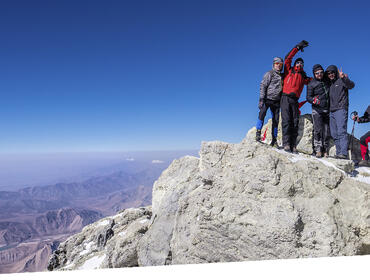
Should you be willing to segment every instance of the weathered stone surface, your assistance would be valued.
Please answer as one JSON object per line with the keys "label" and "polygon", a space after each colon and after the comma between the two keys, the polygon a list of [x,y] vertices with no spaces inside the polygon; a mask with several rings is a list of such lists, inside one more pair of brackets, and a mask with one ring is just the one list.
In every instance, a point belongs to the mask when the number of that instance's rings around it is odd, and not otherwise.
{"label": "weathered stone surface", "polygon": [[[92,268],[92,262],[97,267],[114,267],[237,261],[288,258],[315,257],[370,254],[370,168],[355,168],[353,162],[326,158],[319,159],[303,153],[296,155],[254,141],[255,130],[251,129],[241,143],[233,144],[217,141],[202,143],[198,158],[188,156],[174,161],[155,183],[153,189],[152,215],[149,222],[150,213],[148,209],[130,209],[117,216],[105,219],[85,228],[82,233],[71,238],[61,245],[53,260],[56,269]],[[99,247],[97,243],[99,233],[106,237],[106,244]],[[113,230],[113,235],[106,233]]]}
{"label": "weathered stone surface", "polygon": [[[329,161],[316,159],[310,156],[289,154],[246,139],[242,144],[230,144],[219,142],[203,143],[200,153],[199,171],[194,170],[194,178],[183,177],[181,172],[176,173],[173,166],[169,168],[170,177],[164,176],[160,179],[162,184],[187,180],[190,187],[188,191],[183,191],[181,197],[178,197],[176,214],[167,216],[167,220],[173,220],[171,238],[166,252],[170,252],[167,263],[177,264],[211,262],[217,262],[287,258],[353,255],[367,247],[369,232],[369,212],[368,197],[369,185],[352,180],[349,175],[333,166]],[[158,238],[161,233],[155,221],[141,242]],[[148,258],[148,250],[144,265],[158,265],[157,258]],[[354,215],[350,200],[360,202]],[[162,206],[170,201],[163,197]],[[355,193],[347,191],[356,187]],[[343,211],[344,204],[348,211]],[[355,234],[362,231],[362,236]]]}
{"label": "weathered stone surface", "polygon": [[80,269],[103,268],[129,267],[138,265],[137,250],[137,243],[147,230],[151,216],[151,207],[135,209],[127,209],[114,216],[102,219],[84,228],[82,232],[71,237],[61,244],[53,254],[49,262],[48,270],[69,270]]}

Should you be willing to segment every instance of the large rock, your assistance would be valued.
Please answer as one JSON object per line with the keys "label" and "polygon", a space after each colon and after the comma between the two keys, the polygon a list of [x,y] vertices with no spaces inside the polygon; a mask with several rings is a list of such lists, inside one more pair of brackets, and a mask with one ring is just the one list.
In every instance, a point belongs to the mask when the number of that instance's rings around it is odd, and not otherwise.
{"label": "large rock", "polygon": [[[51,269],[68,269],[102,267],[145,266],[155,265],[199,263],[310,257],[345,256],[370,254],[370,178],[370,168],[355,169],[352,161],[345,161],[333,159],[320,159],[304,154],[294,155],[255,141],[253,128],[241,143],[233,144],[216,141],[202,143],[199,158],[188,156],[174,161],[154,184],[153,195],[152,214],[148,209],[130,209],[118,216],[108,218],[86,227],[82,233],[71,238],[61,245],[53,257]],[[133,218],[128,219],[125,214]]]}

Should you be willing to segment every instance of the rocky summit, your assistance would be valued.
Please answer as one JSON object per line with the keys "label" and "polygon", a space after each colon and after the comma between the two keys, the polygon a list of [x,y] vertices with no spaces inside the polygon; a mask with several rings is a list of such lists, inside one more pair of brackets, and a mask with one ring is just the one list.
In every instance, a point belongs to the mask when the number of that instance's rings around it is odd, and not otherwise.
{"label": "rocky summit", "polygon": [[151,207],[123,210],[115,216],[105,218],[84,228],[82,232],[71,237],[59,245],[49,262],[48,270],[62,270],[201,263],[335,256],[346,256],[370,254],[370,168],[355,168],[353,161],[330,158],[316,158],[309,155],[312,135],[312,125],[306,116],[301,116],[304,127],[300,127],[299,154],[291,154],[254,140],[255,129],[251,129],[241,143],[233,144],[218,141],[202,143],[199,157],[187,156],[173,161],[154,184]]}

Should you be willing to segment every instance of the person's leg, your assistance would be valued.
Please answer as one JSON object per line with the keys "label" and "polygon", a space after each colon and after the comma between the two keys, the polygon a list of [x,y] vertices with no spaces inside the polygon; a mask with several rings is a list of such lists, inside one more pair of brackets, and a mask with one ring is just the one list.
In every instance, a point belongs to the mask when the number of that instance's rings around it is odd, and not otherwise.
{"label": "person's leg", "polygon": [[322,116],[323,123],[322,130],[323,144],[323,148],[324,156],[328,156],[329,152],[330,135],[329,120],[329,113],[323,113]]}
{"label": "person's leg", "polygon": [[282,123],[282,138],[283,146],[290,146],[290,130],[289,132],[290,124],[289,126],[290,118],[290,109],[288,99],[289,97],[285,96],[287,95],[282,95],[281,101],[280,104],[281,113]]}
{"label": "person's leg", "polygon": [[296,147],[297,143],[296,143],[298,135],[299,121],[299,105],[297,100],[293,99],[291,99],[291,120],[292,118],[291,127],[291,148],[293,152],[297,152],[296,149]]}
{"label": "person's leg", "polygon": [[322,132],[323,124],[322,115],[317,111],[313,108],[312,111],[313,129],[314,141],[314,145],[315,151],[317,156],[321,157],[322,147]]}
{"label": "person's leg", "polygon": [[256,126],[257,131],[256,132],[256,140],[259,141],[261,137],[261,130],[263,126],[264,122],[264,117],[265,119],[266,113],[268,108],[266,104],[264,103],[261,109],[260,109],[258,118]]}
{"label": "person's leg", "polygon": [[336,113],[338,111],[333,111],[335,112],[330,112],[330,132],[332,137],[334,141],[334,143],[336,147],[336,155],[338,155],[340,151],[339,150],[339,144],[337,130]]}
{"label": "person's leg", "polygon": [[271,145],[274,145],[276,142],[278,131],[279,118],[280,108],[280,103],[279,101],[275,101],[271,106],[270,108],[272,115],[272,132],[271,130],[272,140]]}
{"label": "person's leg", "polygon": [[348,156],[348,136],[347,129],[348,111],[345,109],[341,109],[336,112],[338,112],[337,117],[338,117],[337,124],[337,131],[340,149],[340,155]]}

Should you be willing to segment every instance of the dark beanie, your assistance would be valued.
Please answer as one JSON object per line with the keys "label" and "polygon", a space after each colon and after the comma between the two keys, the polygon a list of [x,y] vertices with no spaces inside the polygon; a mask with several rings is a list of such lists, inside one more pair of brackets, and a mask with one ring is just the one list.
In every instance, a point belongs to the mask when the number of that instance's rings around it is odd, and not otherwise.
{"label": "dark beanie", "polygon": [[302,61],[303,64],[304,62],[302,58],[297,58],[294,63],[295,66],[297,62],[298,61]]}
{"label": "dark beanie", "polygon": [[317,71],[318,70],[324,70],[322,66],[319,64],[315,64],[313,67],[313,73]]}

